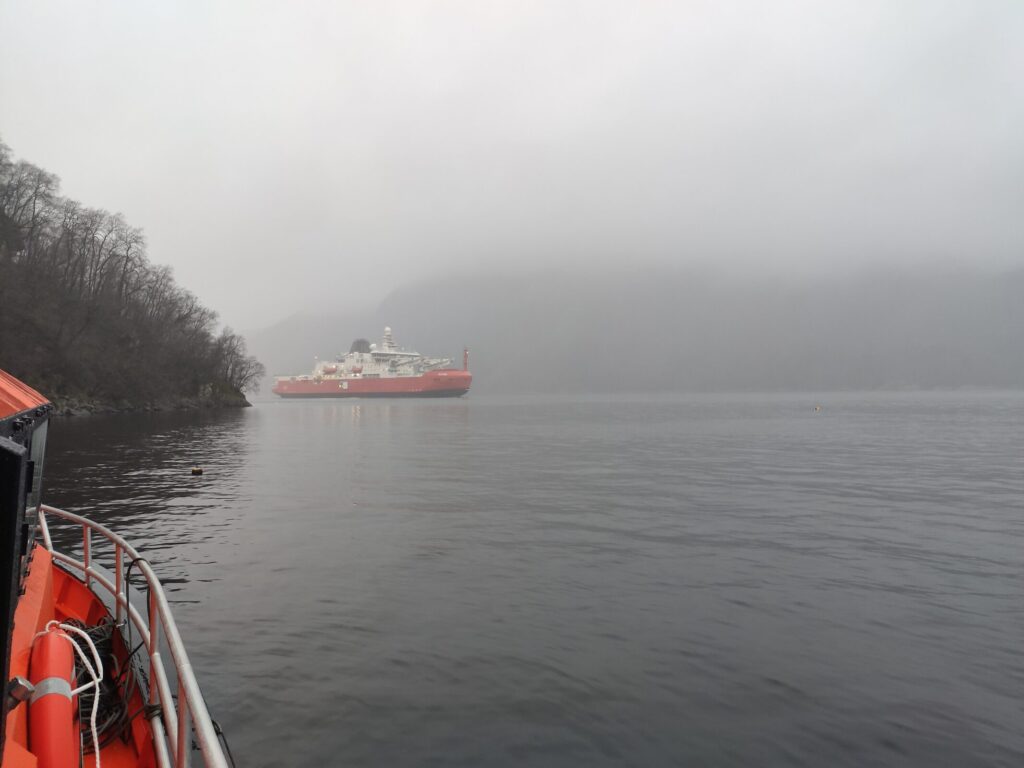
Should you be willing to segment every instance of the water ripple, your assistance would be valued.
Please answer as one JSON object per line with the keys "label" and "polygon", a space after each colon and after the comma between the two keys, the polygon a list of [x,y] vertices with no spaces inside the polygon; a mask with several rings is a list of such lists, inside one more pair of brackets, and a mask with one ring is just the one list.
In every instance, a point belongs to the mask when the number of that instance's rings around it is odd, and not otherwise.
{"label": "water ripple", "polygon": [[[946,394],[602,398],[473,398],[454,402],[264,403],[244,412],[103,417],[55,422],[45,483],[49,500],[114,525],[147,552],[168,584],[204,690],[243,765],[894,765],[1017,765],[1024,759],[1024,577],[1024,395]],[[203,477],[190,477],[192,463],[204,465]]]}

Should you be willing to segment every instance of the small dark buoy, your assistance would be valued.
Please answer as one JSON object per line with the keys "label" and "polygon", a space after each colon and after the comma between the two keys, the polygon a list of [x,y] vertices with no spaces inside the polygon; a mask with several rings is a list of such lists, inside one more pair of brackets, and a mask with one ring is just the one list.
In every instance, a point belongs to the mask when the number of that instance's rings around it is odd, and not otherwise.
{"label": "small dark buoy", "polygon": [[820,405],[816,405],[814,409],[816,413],[821,411],[821,407]]}
{"label": "small dark buoy", "polygon": [[191,470],[191,475],[196,476],[203,475],[203,469],[198,466],[193,466]]}

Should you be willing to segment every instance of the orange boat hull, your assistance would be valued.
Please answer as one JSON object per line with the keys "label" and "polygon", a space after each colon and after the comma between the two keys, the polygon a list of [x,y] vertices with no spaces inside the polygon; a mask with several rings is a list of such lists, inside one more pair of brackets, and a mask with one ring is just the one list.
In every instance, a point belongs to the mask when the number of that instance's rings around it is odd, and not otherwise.
{"label": "orange boat hull", "polygon": [[[109,615],[107,607],[89,588],[62,569],[54,565],[49,552],[41,546],[36,546],[25,582],[25,592],[19,600],[15,615],[10,666],[11,675],[29,676],[34,636],[44,629],[49,620],[76,620],[88,625],[95,625]],[[115,738],[101,750],[101,760],[104,768],[155,768],[156,764],[149,722],[143,717],[135,717],[121,737]],[[30,706],[24,702],[8,713],[5,745],[2,762],[3,768],[37,768],[39,756],[31,738],[29,722],[34,714],[37,720],[45,714],[38,707],[46,702],[47,697]],[[114,651],[121,665],[129,663],[127,650],[119,633],[115,633]],[[138,711],[145,703],[136,690],[129,693],[128,705],[132,712]],[[85,768],[95,765],[95,757],[89,753],[84,760]],[[79,723],[75,724],[70,734],[77,741]],[[32,725],[33,732],[39,728],[38,722]],[[83,725],[88,732],[88,722]]]}

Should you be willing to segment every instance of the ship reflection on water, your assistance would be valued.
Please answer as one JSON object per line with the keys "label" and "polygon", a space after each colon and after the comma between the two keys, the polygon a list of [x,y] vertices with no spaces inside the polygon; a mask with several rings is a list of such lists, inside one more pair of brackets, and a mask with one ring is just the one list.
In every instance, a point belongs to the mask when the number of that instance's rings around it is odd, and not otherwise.
{"label": "ship reflection on water", "polygon": [[445,429],[461,423],[468,423],[472,411],[467,401],[462,400],[445,403],[433,403],[414,404],[404,400],[400,401],[378,400],[369,401],[299,402],[283,404],[279,407],[289,409],[287,418],[292,419],[297,427],[317,423],[335,426],[344,425],[373,428],[383,425],[402,424],[418,424],[427,429]]}

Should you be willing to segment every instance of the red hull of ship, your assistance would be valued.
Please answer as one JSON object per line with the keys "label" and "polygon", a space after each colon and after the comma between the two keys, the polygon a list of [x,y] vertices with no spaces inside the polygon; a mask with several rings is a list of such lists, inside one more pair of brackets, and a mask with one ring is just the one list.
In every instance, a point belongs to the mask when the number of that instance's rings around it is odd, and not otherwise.
{"label": "red hull of ship", "polygon": [[427,372],[419,376],[408,376],[385,378],[324,378],[319,381],[299,378],[278,380],[272,390],[274,394],[286,398],[314,398],[318,397],[333,398],[356,397],[458,397],[469,391],[473,374],[462,370],[446,369]]}

